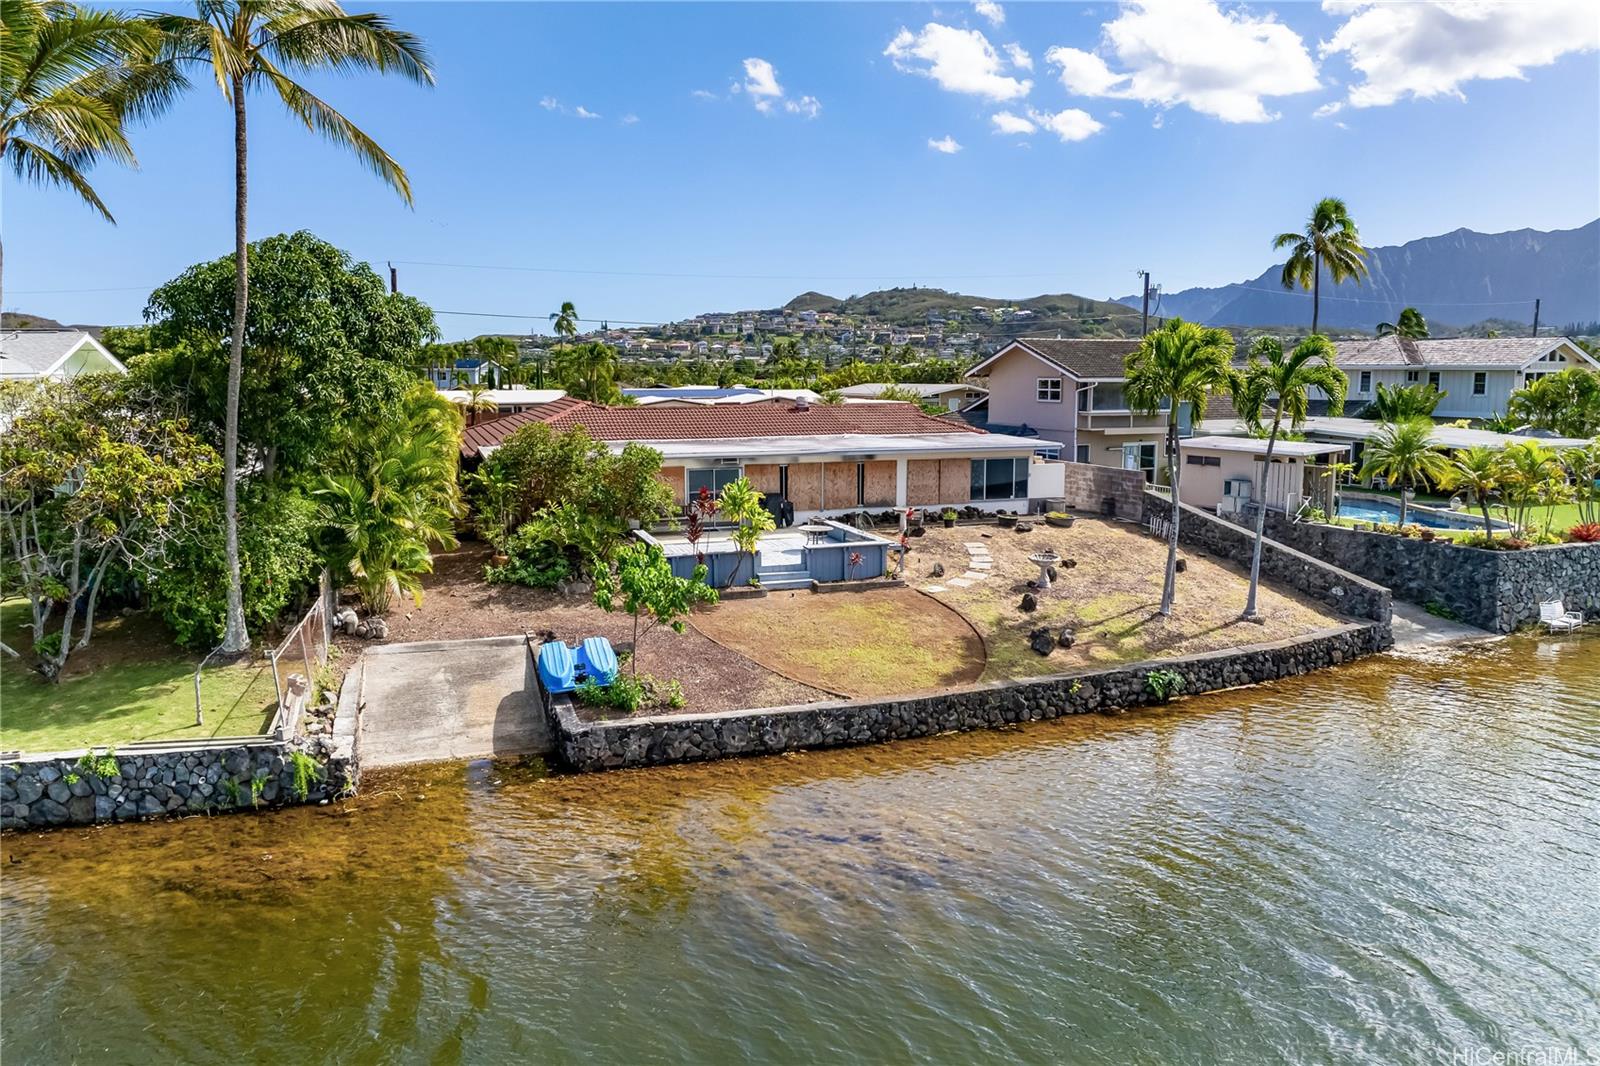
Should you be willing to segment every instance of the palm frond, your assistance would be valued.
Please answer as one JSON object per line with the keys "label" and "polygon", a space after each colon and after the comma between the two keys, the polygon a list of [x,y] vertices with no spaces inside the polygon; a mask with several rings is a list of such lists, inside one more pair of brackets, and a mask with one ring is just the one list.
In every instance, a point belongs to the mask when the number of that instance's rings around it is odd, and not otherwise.
{"label": "palm frond", "polygon": [[43,146],[25,138],[13,136],[6,144],[6,153],[14,170],[19,175],[33,181],[67,186],[77,192],[82,199],[108,221],[115,223],[115,219],[79,169],[59,157]]}
{"label": "palm frond", "polygon": [[304,122],[308,128],[317,131],[334,144],[349,148],[363,162],[397,191],[409,206],[412,202],[409,180],[403,168],[369,136],[331,106],[263,60],[258,59],[264,73],[286,107]]}

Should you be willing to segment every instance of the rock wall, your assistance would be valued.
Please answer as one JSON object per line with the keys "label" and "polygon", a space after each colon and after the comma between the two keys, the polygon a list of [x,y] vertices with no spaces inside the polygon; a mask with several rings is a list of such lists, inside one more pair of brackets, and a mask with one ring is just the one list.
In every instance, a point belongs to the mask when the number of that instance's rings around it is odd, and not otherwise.
{"label": "rock wall", "polygon": [[1281,515],[1268,512],[1268,537],[1347,570],[1354,570],[1390,588],[1401,599],[1438,609],[1468,624],[1503,634],[1538,621],[1538,603],[1560,597],[1568,609],[1600,615],[1600,544],[1546,545],[1512,552],[1460,547],[1443,540],[1429,541],[1312,523],[1293,523]]}
{"label": "rock wall", "polygon": [[1342,626],[1295,640],[1240,649],[1027,680],[989,683],[922,697],[883,700],[830,702],[705,715],[660,716],[590,723],[579,720],[569,697],[540,692],[555,742],[557,758],[572,770],[595,771],[888,741],[1002,726],[1095,711],[1112,711],[1161,702],[1151,676],[1168,670],[1182,676],[1182,693],[1192,694],[1292,676],[1342,663],[1383,650],[1392,643],[1387,622]]}
{"label": "rock wall", "polygon": [[1069,508],[1101,513],[1104,499],[1111,496],[1115,501],[1117,518],[1129,521],[1139,521],[1142,513],[1142,499],[1147,484],[1142,472],[1084,463],[1063,462],[1063,498]]}
{"label": "rock wall", "polygon": [[[1338,560],[1277,541],[1270,526],[1262,551],[1261,580],[1290,588],[1325,603],[1346,616],[1371,620],[1387,626],[1392,615],[1392,592],[1372,578],[1380,577],[1364,566],[1341,568]],[[1253,530],[1184,504],[1179,529],[1179,543],[1248,567],[1253,553]],[[1171,513],[1171,501],[1163,495],[1145,491],[1143,501],[1146,518],[1166,519]]]}

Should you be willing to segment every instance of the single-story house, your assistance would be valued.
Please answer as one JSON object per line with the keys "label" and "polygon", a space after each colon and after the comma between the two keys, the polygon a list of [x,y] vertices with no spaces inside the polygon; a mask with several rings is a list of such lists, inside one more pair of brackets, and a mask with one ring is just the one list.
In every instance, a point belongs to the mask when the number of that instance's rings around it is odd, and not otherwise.
{"label": "single-story house", "polygon": [[892,385],[883,383],[870,383],[847,386],[838,391],[846,401],[875,400],[887,389],[891,388],[918,396],[922,402],[938,404],[950,411],[959,411],[986,397],[989,390],[968,382],[953,383],[901,383]]}
{"label": "single-story house", "polygon": [[619,451],[627,441],[645,444],[663,454],[662,476],[680,507],[702,488],[716,492],[743,475],[759,490],[791,504],[797,518],[867,509],[960,507],[970,505],[989,510],[1027,510],[1031,501],[1061,495],[1061,467],[1035,458],[1041,440],[993,433],[925,414],[909,403],[822,405],[802,401],[680,407],[656,405],[608,407],[566,398],[465,429],[462,447],[465,462],[476,462],[521,427],[541,422],[559,431],[579,426]]}
{"label": "single-story house", "polygon": [[[481,421],[485,418],[520,412],[538,405],[552,402],[565,396],[565,391],[560,389],[535,389],[518,385],[504,388],[484,390],[480,395],[480,400],[493,406],[495,410],[491,413],[486,411],[477,413],[477,420]],[[464,389],[439,389],[440,394],[457,405],[465,405],[470,400],[470,393]]]}
{"label": "single-story house", "polygon": [[817,393],[809,389],[769,389],[738,385],[723,387],[707,385],[686,385],[670,387],[633,387],[621,389],[623,395],[640,405],[695,406],[756,403],[771,400],[803,400],[814,403],[820,399]]}
{"label": "single-story house", "polygon": [[[1481,429],[1465,428],[1440,424],[1433,427],[1433,438],[1438,448],[1447,451],[1462,450],[1479,446],[1502,449],[1512,444],[1532,442],[1557,449],[1585,445],[1587,441],[1580,439],[1499,433]],[[1376,421],[1351,417],[1313,416],[1304,420],[1297,430],[1311,441],[1343,445],[1351,449],[1354,461],[1359,462],[1365,443],[1381,432],[1382,424]],[[1244,423],[1232,418],[1206,419],[1198,426],[1201,433],[1243,437],[1249,432]]]}
{"label": "single-story house", "polygon": [[1268,440],[1253,437],[1199,436],[1179,440],[1181,497],[1185,503],[1222,514],[1236,512],[1259,494],[1269,508],[1294,514],[1306,503],[1332,514],[1335,478],[1328,476],[1327,463],[1347,460],[1349,447],[1341,444],[1278,440],[1273,448],[1272,465],[1262,489],[1261,468],[1266,459]]}
{"label": "single-story house", "polygon": [[1347,410],[1354,412],[1376,398],[1377,385],[1432,387],[1444,394],[1434,414],[1438,419],[1481,418],[1504,412],[1511,393],[1539,378],[1577,365],[1600,371],[1600,363],[1566,336],[1429,339],[1409,339],[1393,335],[1367,340],[1336,342],[1338,367],[1348,377]]}
{"label": "single-story house", "polygon": [[89,333],[76,329],[29,329],[7,328],[0,331],[0,380],[31,379],[64,380],[81,374],[103,372],[126,373],[126,367]]}
{"label": "single-story house", "polygon": [[461,358],[446,366],[433,366],[428,369],[429,381],[441,390],[457,389],[470,385],[490,384],[501,380],[507,369],[493,360],[473,358]]}

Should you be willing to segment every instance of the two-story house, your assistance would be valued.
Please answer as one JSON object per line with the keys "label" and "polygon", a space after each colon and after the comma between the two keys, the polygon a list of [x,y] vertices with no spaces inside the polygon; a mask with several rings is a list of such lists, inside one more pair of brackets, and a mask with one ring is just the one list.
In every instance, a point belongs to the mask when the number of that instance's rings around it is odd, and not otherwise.
{"label": "two-story house", "polygon": [[[1059,459],[1141,470],[1152,480],[1161,464],[1166,415],[1146,415],[1131,411],[1124,396],[1125,360],[1139,347],[1139,339],[1059,339],[1023,338],[1011,342],[967,372],[968,378],[987,378],[987,425],[995,431],[1044,437],[1062,443]],[[1181,432],[1189,433],[1187,409],[1182,412]]]}
{"label": "two-story house", "polygon": [[1568,338],[1560,336],[1434,339],[1418,340],[1389,336],[1366,340],[1337,342],[1337,365],[1349,379],[1346,409],[1354,414],[1376,397],[1377,385],[1431,387],[1444,394],[1433,416],[1440,419],[1485,418],[1505,411],[1511,393],[1541,377],[1578,365],[1600,371],[1600,363]]}

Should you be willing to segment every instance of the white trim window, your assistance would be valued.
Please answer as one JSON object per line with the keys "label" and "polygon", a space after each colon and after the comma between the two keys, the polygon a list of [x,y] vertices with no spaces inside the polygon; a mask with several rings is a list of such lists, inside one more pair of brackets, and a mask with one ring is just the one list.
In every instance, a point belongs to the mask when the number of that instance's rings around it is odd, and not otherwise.
{"label": "white trim window", "polygon": [[1442,378],[1441,372],[1435,371],[1428,372],[1428,382],[1429,388],[1436,392],[1440,390]]}
{"label": "white trim window", "polygon": [[1372,371],[1361,371],[1359,377],[1357,392],[1358,395],[1365,395],[1370,394],[1372,387]]}
{"label": "white trim window", "polygon": [[1407,384],[1415,384],[1419,382],[1420,378],[1420,371],[1414,370],[1407,370],[1405,379]]}
{"label": "white trim window", "polygon": [[1487,387],[1487,373],[1484,371],[1478,371],[1473,373],[1472,390],[1472,396],[1482,396],[1486,395]]}
{"label": "white trim window", "polygon": [[1041,377],[1036,379],[1036,398],[1038,402],[1061,403],[1063,398],[1063,383],[1061,378],[1057,377],[1051,378]]}
{"label": "white trim window", "polygon": [[1028,471],[1030,460],[1026,458],[1003,458],[999,459],[971,459],[970,499],[975,502],[982,500],[992,501],[999,500],[1026,499],[1028,495]]}
{"label": "white trim window", "polygon": [[1034,454],[1039,457],[1048,460],[1059,460],[1060,456],[1060,449],[1055,447],[1050,447],[1036,449]]}

